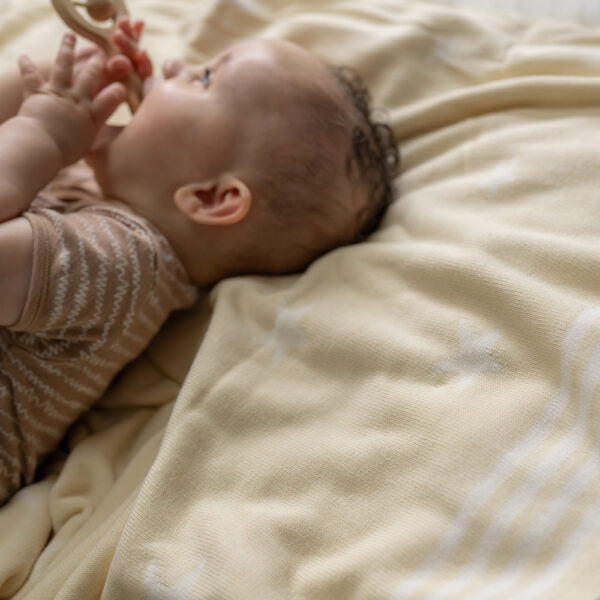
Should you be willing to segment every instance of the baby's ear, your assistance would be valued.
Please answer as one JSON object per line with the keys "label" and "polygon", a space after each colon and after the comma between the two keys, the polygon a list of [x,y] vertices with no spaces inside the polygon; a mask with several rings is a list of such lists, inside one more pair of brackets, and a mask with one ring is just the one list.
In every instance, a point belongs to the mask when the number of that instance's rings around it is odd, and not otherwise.
{"label": "baby's ear", "polygon": [[248,213],[253,200],[250,190],[246,184],[232,174],[225,174],[219,178],[208,182],[195,182],[182,186],[175,192],[174,203],[183,214],[196,223],[204,225],[230,225],[241,221]]}

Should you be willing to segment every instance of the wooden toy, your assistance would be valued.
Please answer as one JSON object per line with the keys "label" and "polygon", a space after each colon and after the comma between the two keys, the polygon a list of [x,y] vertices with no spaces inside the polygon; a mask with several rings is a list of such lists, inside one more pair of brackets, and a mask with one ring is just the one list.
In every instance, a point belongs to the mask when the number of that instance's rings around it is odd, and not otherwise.
{"label": "wooden toy", "polygon": [[[101,47],[109,57],[121,52],[112,39],[112,35],[120,18],[129,14],[124,0],[52,0],[52,4],[59,15],[70,29]],[[138,108],[142,95],[142,81],[136,73],[130,72],[124,83],[127,89],[127,102],[132,113]],[[81,7],[87,12],[87,19]]]}

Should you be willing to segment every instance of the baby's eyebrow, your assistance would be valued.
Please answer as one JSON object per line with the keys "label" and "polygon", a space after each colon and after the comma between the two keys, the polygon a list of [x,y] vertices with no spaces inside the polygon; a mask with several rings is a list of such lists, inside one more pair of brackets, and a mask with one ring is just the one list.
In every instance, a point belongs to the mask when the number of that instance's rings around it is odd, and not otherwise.
{"label": "baby's eyebrow", "polygon": [[232,52],[229,51],[207,62],[202,65],[199,65],[201,68],[210,70],[213,74],[227,64],[231,59]]}
{"label": "baby's eyebrow", "polygon": [[226,64],[231,61],[233,51],[229,50],[224,54],[221,55],[218,59],[214,67],[214,69],[221,68]]}

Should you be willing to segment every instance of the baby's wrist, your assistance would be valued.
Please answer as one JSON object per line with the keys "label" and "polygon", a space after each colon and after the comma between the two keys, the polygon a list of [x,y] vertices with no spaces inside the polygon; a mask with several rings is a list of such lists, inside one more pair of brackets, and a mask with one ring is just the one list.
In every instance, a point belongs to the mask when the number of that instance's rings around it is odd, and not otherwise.
{"label": "baby's wrist", "polygon": [[3,123],[0,127],[0,181],[2,185],[0,220],[14,217],[26,210],[39,191],[53,179],[63,166],[60,151],[55,141],[40,125],[36,120],[26,116],[16,116]]}
{"label": "baby's wrist", "polygon": [[22,132],[22,143],[27,147],[34,147],[47,156],[48,163],[59,165],[59,170],[67,165],[66,158],[66,154],[61,145],[52,132],[52,127],[47,125],[43,120],[37,117],[25,114],[18,113],[14,118],[16,127]]}

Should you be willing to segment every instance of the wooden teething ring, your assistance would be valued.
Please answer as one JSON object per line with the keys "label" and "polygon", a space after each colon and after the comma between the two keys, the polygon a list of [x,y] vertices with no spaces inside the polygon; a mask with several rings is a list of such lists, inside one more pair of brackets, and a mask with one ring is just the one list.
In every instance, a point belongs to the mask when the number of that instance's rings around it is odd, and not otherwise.
{"label": "wooden teething ring", "polygon": [[[84,0],[72,2],[71,0],[51,0],[56,11],[70,29],[101,47],[108,57],[119,54],[120,50],[112,40],[112,35],[117,27],[117,23],[120,18],[129,14],[124,0]],[[127,90],[127,101],[132,113],[138,108],[142,95],[142,81],[136,73],[130,72],[124,82]],[[109,23],[105,26],[96,25],[85,19],[76,7],[84,7],[92,19]]]}

